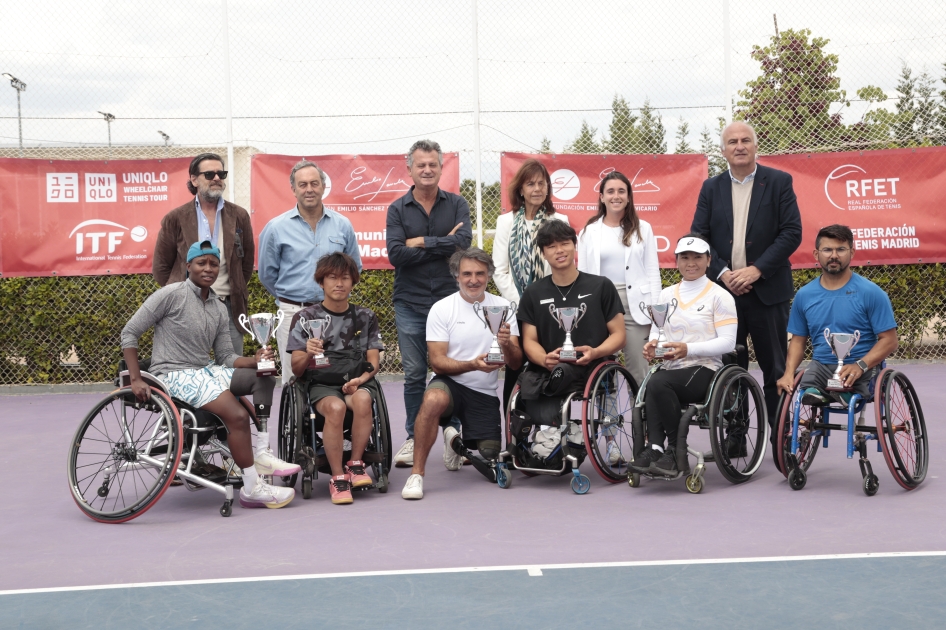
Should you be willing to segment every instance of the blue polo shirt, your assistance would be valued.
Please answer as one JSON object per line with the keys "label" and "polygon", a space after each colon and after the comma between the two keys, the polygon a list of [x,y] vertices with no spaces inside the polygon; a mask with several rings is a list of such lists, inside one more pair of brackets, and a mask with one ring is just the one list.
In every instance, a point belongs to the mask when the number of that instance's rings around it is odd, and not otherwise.
{"label": "blue polo shirt", "polygon": [[878,286],[854,272],[849,280],[841,289],[827,290],[820,283],[820,276],[814,279],[798,291],[792,305],[788,326],[788,333],[809,337],[812,342],[814,360],[824,364],[837,364],[837,358],[832,352],[822,332],[828,327],[832,333],[852,333],[860,330],[860,339],[844,363],[852,363],[864,357],[876,343],[878,333],[897,328],[889,296]]}

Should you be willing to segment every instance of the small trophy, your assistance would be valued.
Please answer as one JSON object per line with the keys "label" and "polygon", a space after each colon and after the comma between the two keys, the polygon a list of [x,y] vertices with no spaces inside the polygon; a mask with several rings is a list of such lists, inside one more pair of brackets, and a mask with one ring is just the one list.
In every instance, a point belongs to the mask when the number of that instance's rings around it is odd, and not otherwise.
{"label": "small trophy", "polygon": [[[306,319],[300,315],[299,323],[309,339],[322,339],[325,331],[331,323],[330,316],[320,318]],[[311,358],[308,367],[310,369],[317,369],[327,367],[331,364],[328,359],[323,353],[319,353]]]}
{"label": "small trophy", "polygon": [[858,343],[860,336],[860,332],[856,330],[853,334],[847,333],[831,333],[829,327],[823,331],[824,337],[833,353],[838,357],[838,362],[837,367],[833,375],[827,382],[826,390],[831,391],[852,391],[852,387],[845,387],[841,378],[840,372],[844,364],[844,360],[850,353],[853,347]]}
{"label": "small trophy", "polygon": [[[261,346],[266,347],[269,340],[284,320],[284,312],[280,310],[275,315],[271,313],[257,313],[248,317],[242,312],[238,318],[241,325]],[[258,362],[257,377],[268,376],[277,374],[275,360],[263,360]]]}
{"label": "small trophy", "polygon": [[664,327],[668,319],[676,309],[678,305],[677,301],[674,297],[669,304],[660,304],[646,305],[642,302],[638,305],[642,312],[651,320],[658,330],[657,344],[655,348],[655,358],[661,358],[666,352],[664,345],[668,340],[664,331]]}
{"label": "small trophy", "polygon": [[493,334],[493,340],[485,361],[489,365],[505,365],[505,360],[498,342],[498,333],[502,324],[507,321],[513,316],[517,309],[517,305],[514,301],[508,306],[481,306],[479,302],[475,302],[473,306],[476,315]]}
{"label": "small trophy", "polygon": [[550,313],[562,329],[567,333],[559,357],[559,361],[571,363],[577,361],[577,354],[571,338],[571,332],[576,328],[577,324],[583,317],[587,310],[587,304],[583,303],[578,307],[555,307],[553,303],[549,305],[549,309]]}

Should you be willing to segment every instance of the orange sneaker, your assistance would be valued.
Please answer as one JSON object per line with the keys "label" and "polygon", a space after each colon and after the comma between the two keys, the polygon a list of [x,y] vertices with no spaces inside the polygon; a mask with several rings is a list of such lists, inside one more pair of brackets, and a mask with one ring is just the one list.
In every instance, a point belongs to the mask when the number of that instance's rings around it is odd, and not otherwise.
{"label": "orange sneaker", "polygon": [[368,475],[363,461],[359,460],[351,460],[345,465],[345,469],[352,488],[359,488],[372,485],[373,482],[370,476]]}
{"label": "orange sneaker", "polygon": [[332,477],[329,483],[330,495],[333,504],[348,504],[353,503],[353,498],[351,492],[351,485],[346,474],[341,476]]}

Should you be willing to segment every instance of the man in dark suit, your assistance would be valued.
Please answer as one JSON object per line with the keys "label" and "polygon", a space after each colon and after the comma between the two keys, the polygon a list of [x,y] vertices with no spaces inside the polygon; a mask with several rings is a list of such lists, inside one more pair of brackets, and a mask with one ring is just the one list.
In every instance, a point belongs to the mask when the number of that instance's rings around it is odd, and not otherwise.
{"label": "man in dark suit", "polygon": [[[757,142],[753,128],[744,122],[733,122],[724,129],[721,136],[721,150],[731,169],[703,182],[691,230],[706,235],[712,248],[712,260],[707,273],[735,296],[738,319],[737,344],[745,347],[750,336],[764,377],[764,391],[770,426],[775,424],[779,393],[776,384],[784,369],[787,351],[787,327],[791,300],[794,294],[789,258],[802,242],[802,228],[800,214],[790,174],[756,164]],[[739,352],[739,365],[748,369],[748,350]]]}

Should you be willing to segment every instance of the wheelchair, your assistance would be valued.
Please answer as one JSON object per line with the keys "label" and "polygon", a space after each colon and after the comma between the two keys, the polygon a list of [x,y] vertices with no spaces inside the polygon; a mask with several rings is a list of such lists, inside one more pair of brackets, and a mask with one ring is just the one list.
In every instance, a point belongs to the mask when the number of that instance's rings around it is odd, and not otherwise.
{"label": "wheelchair", "polygon": [[[500,488],[509,488],[512,484],[511,470],[518,470],[528,477],[539,475],[561,476],[571,474],[571,490],[577,494],[586,494],[591,488],[591,480],[580,471],[580,466],[590,454],[590,464],[604,480],[610,483],[618,483],[626,478],[626,472],[621,469],[626,466],[622,453],[629,453],[631,448],[630,419],[638,386],[627,370],[614,360],[605,360],[594,367],[585,383],[576,385],[563,396],[532,401],[520,400],[520,385],[516,385],[510,396],[505,415],[506,449],[500,453],[495,465],[496,481]],[[558,429],[551,437],[553,447],[548,454],[540,454],[535,451],[540,434],[549,433],[542,426]]]}
{"label": "wheelchair", "polygon": [[[791,395],[782,394],[779,403],[778,428],[778,463],[792,490],[800,490],[806,486],[808,471],[820,446],[827,448],[831,431],[847,431],[846,448],[847,459],[852,459],[857,450],[862,478],[862,489],[867,496],[874,496],[879,488],[879,478],[873,471],[867,456],[867,442],[877,440],[877,451],[883,453],[887,466],[899,486],[908,491],[917,488],[926,476],[929,458],[925,419],[913,385],[903,373],[887,367],[884,361],[868,384],[869,395],[865,398],[855,392],[847,402],[826,392],[834,400],[825,405],[808,405],[803,403],[800,382],[805,370],[797,370]],[[873,403],[875,422],[873,426],[864,424],[867,403]],[[847,416],[847,422],[830,423],[831,414]]]}
{"label": "wheelchair", "polygon": [[[223,495],[224,501],[219,513],[225,517],[231,516],[235,490],[243,487],[242,479],[226,444],[228,431],[220,417],[171,397],[163,383],[147,371],[150,361],[140,360],[141,376],[151,388],[151,398],[145,402],[138,402],[130,388],[130,374],[121,360],[116,383],[120,388],[105,397],[85,416],[71,443],[68,462],[68,476],[72,496],[79,508],[92,519],[104,523],[122,523],[140,516],[158,501],[176,477],[190,492],[208,488]],[[252,404],[240,397],[258,430],[265,430],[265,420],[256,419]]]}
{"label": "wheelchair", "polygon": [[[325,418],[309,402],[307,381],[293,376],[289,384],[283,387],[279,415],[278,438],[278,455],[281,459],[300,465],[302,472],[282,478],[285,486],[294,487],[300,473],[303,499],[311,499],[313,482],[319,473],[332,474],[319,433],[324,429]],[[369,391],[373,400],[373,427],[362,459],[373,472],[375,481],[372,485],[352,489],[359,490],[377,489],[381,493],[387,493],[389,486],[388,476],[393,462],[389,417],[383,390],[377,379],[371,379],[363,387]],[[343,462],[351,458],[350,444],[353,413],[347,409],[343,423],[346,448],[343,453]]]}
{"label": "wheelchair", "polygon": [[[739,484],[749,480],[760,467],[765,453],[770,431],[762,388],[749,372],[736,364],[736,351],[723,356],[723,367],[717,371],[708,388],[704,402],[689,404],[681,413],[675,451],[679,473],[675,476],[668,476],[657,473],[641,473],[628,469],[627,480],[630,487],[640,487],[641,477],[671,481],[686,475],[685,486],[690,493],[697,494],[703,490],[706,464],[715,461],[717,468],[730,483]],[[634,403],[632,419],[633,453],[638,455],[646,446],[646,412],[645,405],[647,384],[653,375],[664,368],[658,363],[652,367],[644,379]],[[687,436],[691,425],[710,431],[711,454],[695,450],[688,445]],[[743,437],[746,443],[746,453],[730,456],[730,436]],[[696,458],[696,465],[688,475],[690,454]]]}

